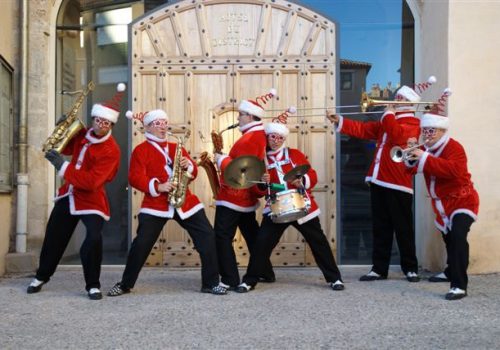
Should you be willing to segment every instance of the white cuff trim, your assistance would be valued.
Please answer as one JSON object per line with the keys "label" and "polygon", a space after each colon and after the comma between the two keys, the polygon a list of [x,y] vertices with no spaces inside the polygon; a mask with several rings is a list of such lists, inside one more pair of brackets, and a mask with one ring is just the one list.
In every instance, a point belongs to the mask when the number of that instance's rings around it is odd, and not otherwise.
{"label": "white cuff trim", "polygon": [[149,185],[149,191],[152,197],[159,197],[160,195],[160,193],[156,191],[155,187],[155,183],[158,182],[159,184],[159,180],[156,178],[154,178],[150,180]]}
{"label": "white cuff trim", "polygon": [[61,167],[57,174],[58,174],[59,177],[64,178],[64,175],[70,163],[67,161],[65,161]]}

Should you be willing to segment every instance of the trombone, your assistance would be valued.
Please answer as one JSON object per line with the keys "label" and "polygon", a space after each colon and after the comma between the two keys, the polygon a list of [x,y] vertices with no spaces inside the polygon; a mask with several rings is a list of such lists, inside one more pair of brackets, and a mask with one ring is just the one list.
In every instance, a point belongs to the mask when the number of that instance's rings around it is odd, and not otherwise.
{"label": "trombone", "polygon": [[391,160],[397,163],[399,163],[405,161],[411,160],[410,157],[411,157],[410,152],[416,149],[425,145],[427,141],[427,140],[420,144],[419,144],[403,149],[403,148],[399,146],[395,146],[391,148],[390,153]]}

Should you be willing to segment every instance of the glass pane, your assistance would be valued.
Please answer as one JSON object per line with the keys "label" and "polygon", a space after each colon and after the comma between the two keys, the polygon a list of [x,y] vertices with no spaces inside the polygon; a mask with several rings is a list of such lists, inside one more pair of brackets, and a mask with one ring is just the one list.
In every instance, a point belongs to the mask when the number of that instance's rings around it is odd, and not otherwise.
{"label": "glass pane", "polygon": [[[336,110],[346,117],[362,121],[379,120],[381,113],[360,114],[359,106],[362,90],[380,99],[389,99],[402,83],[413,83],[405,80],[413,76],[413,44],[403,43],[402,37],[413,37],[413,20],[405,2],[401,0],[390,1],[374,0],[312,0],[303,2],[306,6],[339,23],[340,52],[336,55],[341,59],[339,85],[340,105],[357,107]],[[342,135],[340,139],[340,191],[341,229],[338,240],[339,262],[343,264],[371,264],[372,238],[372,221],[369,189],[364,180],[371,162],[374,156],[375,140],[361,140]],[[394,244],[392,264],[398,264],[399,260],[397,250]],[[355,112],[359,114],[348,114]]]}

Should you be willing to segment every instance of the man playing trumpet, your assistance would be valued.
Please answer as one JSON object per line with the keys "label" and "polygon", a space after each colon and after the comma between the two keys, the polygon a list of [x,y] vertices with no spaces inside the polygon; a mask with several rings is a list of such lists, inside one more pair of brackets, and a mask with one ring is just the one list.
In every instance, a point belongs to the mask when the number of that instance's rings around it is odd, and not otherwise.
{"label": "man playing trumpet", "polygon": [[[348,119],[327,110],[327,117],[336,127],[337,131],[350,136],[363,139],[376,141],[375,156],[371,164],[365,180],[370,187],[371,201],[373,246],[372,255],[372,268],[367,274],[360,277],[360,281],[387,280],[393,242],[393,235],[395,234],[400,254],[400,263],[402,271],[409,282],[419,282],[418,265],[416,254],[412,207],[413,203],[413,188],[412,177],[406,172],[404,164],[392,161],[390,151],[395,146],[405,146],[410,141],[416,141],[420,134],[419,119],[415,117],[415,108],[411,103],[418,103],[421,96],[408,86],[402,86],[396,94],[396,99],[409,103],[395,108],[391,105],[388,105],[380,120],[364,123]],[[430,77],[428,83],[422,86],[418,85],[420,92],[434,82],[436,78]]]}
{"label": "man playing trumpet", "polygon": [[415,149],[410,151],[410,160],[405,163],[409,166],[409,174],[423,173],[436,217],[435,224],[441,233],[446,246],[447,256],[447,266],[441,276],[433,276],[435,281],[439,281],[438,278],[450,282],[450,289],[445,298],[449,300],[457,300],[467,296],[467,288],[468,282],[467,269],[469,261],[469,246],[467,240],[467,235],[473,222],[477,219],[479,204],[478,194],[474,188],[467,165],[467,157],[463,146],[448,135],[449,119],[444,114],[444,103],[450,91],[446,90],[435,109],[423,115],[421,122],[422,134],[426,141],[424,147]]}

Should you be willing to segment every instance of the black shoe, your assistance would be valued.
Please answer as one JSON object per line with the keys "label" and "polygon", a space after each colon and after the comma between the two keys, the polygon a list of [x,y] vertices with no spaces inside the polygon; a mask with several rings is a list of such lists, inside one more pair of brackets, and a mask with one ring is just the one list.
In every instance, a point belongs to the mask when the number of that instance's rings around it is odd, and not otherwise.
{"label": "black shoe", "polygon": [[219,285],[212,287],[202,287],[201,292],[204,293],[210,293],[216,295],[226,295],[227,293],[227,289]]}
{"label": "black shoe", "polygon": [[417,273],[413,272],[408,272],[406,275],[406,279],[410,282],[419,282],[420,280],[420,278]]}
{"label": "black shoe", "polygon": [[440,273],[429,277],[428,281],[431,282],[435,283],[444,282],[450,282],[449,280],[443,272]]}
{"label": "black shoe", "polygon": [[345,289],[345,287],[342,281],[338,280],[335,282],[330,283],[330,287],[335,291],[341,291]]}
{"label": "black shoe", "polygon": [[259,282],[264,283],[272,283],[276,282],[276,278],[274,276],[272,277],[266,277],[263,276],[259,277]]}
{"label": "black shoe", "polygon": [[108,291],[107,296],[113,297],[118,296],[125,294],[130,293],[130,289],[122,286],[121,282],[118,282]]}
{"label": "black shoe", "polygon": [[242,283],[236,287],[235,291],[238,293],[246,293],[254,289],[254,286],[250,286],[245,283]]}
{"label": "black shoe", "polygon": [[368,281],[383,280],[387,279],[387,276],[383,276],[376,273],[372,271],[371,270],[368,274],[364,275],[359,278],[359,281]]}
{"label": "black shoe", "polygon": [[445,299],[448,300],[458,300],[463,298],[467,296],[467,292],[464,290],[457,288],[451,288],[449,292],[445,295]]}
{"label": "black shoe", "polygon": [[[29,286],[28,285],[27,292],[28,294],[32,294],[37,293],[41,291],[42,287],[45,283],[45,282],[34,279]],[[40,282],[42,282],[41,284],[37,284]]]}
{"label": "black shoe", "polygon": [[88,295],[89,299],[94,300],[101,300],[103,297],[101,291],[97,288],[92,288],[88,291]]}

